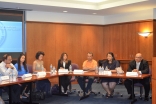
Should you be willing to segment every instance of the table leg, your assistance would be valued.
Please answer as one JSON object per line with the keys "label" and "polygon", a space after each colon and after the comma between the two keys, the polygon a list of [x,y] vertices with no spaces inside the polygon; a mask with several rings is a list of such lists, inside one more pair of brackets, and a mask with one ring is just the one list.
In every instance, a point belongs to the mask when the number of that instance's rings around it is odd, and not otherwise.
{"label": "table leg", "polygon": [[81,99],[79,100],[82,100],[88,97],[90,96],[85,94],[86,90],[85,92],[86,88],[85,89],[86,85],[85,87],[85,81],[86,77],[84,75],[83,79],[84,85],[83,89],[84,87],[83,92],[83,96],[79,98]]}
{"label": "table leg", "polygon": [[12,89],[10,85],[9,88],[9,104],[12,104],[12,90],[11,92]]}
{"label": "table leg", "polygon": [[32,101],[32,83],[35,83],[33,82],[28,83],[30,84],[30,93],[29,98],[29,102],[22,102],[25,104],[39,104],[41,103],[37,103],[36,101],[36,103]]}
{"label": "table leg", "polygon": [[134,96],[134,82],[132,78],[132,100],[130,104],[134,104],[137,100]]}

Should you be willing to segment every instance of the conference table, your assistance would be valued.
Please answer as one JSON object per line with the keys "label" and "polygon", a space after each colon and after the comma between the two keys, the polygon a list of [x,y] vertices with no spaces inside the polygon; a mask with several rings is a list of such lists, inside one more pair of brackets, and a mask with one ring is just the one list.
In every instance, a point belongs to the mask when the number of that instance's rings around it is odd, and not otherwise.
{"label": "conference table", "polygon": [[[36,74],[34,75],[33,73],[32,77],[24,78],[17,78],[17,80],[15,81],[1,81],[0,83],[0,87],[8,86],[9,88],[9,104],[11,104],[12,100],[11,93],[11,85],[13,85],[17,84],[30,82],[31,85],[30,86],[32,87],[32,83],[33,83],[39,80],[48,79],[52,78],[57,77],[59,78],[61,76],[84,76],[84,81],[86,76],[87,78],[88,76],[92,77],[96,77],[111,78],[115,78],[130,79],[132,80],[132,85],[133,85],[133,81],[135,79],[142,79],[152,76],[149,74],[144,74],[136,76],[126,76],[126,74],[121,74],[113,73],[110,75],[96,74],[96,73],[92,71],[92,72],[85,71],[84,73],[72,73],[74,72],[70,73],[57,73],[59,72],[53,73],[48,72],[47,71],[46,76],[37,76]],[[32,96],[31,98],[32,93],[32,89],[31,87],[30,89],[30,95],[29,104],[35,104],[32,101]],[[64,95],[61,92],[60,80],[59,81],[59,95]],[[82,97],[80,97],[80,100],[84,99],[88,97],[88,95],[85,95],[85,92]],[[133,94],[131,104],[132,104],[138,100],[134,98],[134,96]],[[132,91],[134,91],[134,86],[133,86],[132,87]],[[86,91],[82,91],[84,92]],[[84,82],[85,84],[85,81]]]}
{"label": "conference table", "polygon": [[[33,103],[32,100],[32,96],[31,98],[32,94],[32,84],[37,81],[39,80],[50,79],[48,78],[58,77],[58,74],[57,73],[53,74],[50,74],[50,72],[47,72],[46,76],[37,76],[36,74],[32,74],[32,77],[23,78],[21,77],[17,78],[16,81],[11,81],[7,80],[3,81],[0,81],[0,87],[6,87],[6,85],[9,89],[9,104],[12,104],[11,90],[11,86],[16,84],[29,83],[30,85],[30,93],[29,102],[26,103],[31,104],[40,104],[38,103]],[[61,76],[60,74],[59,76]]]}

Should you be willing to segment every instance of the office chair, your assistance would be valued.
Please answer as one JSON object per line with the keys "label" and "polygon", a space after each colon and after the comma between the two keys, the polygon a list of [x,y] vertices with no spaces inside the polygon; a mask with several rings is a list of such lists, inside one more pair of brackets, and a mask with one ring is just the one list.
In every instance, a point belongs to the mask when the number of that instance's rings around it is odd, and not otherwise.
{"label": "office chair", "polygon": [[[136,87],[140,87],[140,94],[139,98],[142,100],[143,91],[143,87],[145,87],[140,83],[135,83],[134,86]],[[149,71],[150,76],[152,73],[150,68]],[[150,99],[152,99],[152,96],[150,96]],[[151,83],[151,80],[150,81]]]}
{"label": "office chair", "polygon": [[33,73],[32,66],[33,65],[27,65],[27,67],[29,71],[29,73]]}

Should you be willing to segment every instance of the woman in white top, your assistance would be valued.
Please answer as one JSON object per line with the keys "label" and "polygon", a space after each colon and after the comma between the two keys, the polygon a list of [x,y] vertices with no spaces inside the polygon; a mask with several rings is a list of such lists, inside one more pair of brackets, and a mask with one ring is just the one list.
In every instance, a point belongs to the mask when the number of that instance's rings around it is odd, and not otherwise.
{"label": "woman in white top", "polygon": [[[45,54],[43,53],[45,52],[39,51],[36,53],[36,59],[33,63],[33,72],[47,71],[46,70],[44,67],[43,62],[43,58]],[[48,79],[44,79],[44,80],[37,81],[36,83],[36,87],[37,91],[41,91],[46,93],[46,96],[48,96],[52,93],[50,91],[51,85],[50,81]]]}

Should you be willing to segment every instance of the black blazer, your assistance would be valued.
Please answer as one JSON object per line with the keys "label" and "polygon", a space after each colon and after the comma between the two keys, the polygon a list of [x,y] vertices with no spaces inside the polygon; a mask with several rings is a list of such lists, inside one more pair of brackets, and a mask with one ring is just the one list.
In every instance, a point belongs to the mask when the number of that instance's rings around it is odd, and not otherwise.
{"label": "black blazer", "polygon": [[[149,74],[149,66],[147,61],[145,60],[141,60],[140,66],[139,67],[139,71],[143,72],[141,73],[144,74]],[[134,69],[136,69],[136,62],[137,61],[133,60],[129,63],[129,67],[127,71],[130,72]]]}
{"label": "black blazer", "polygon": [[[67,60],[69,61],[65,64],[65,69],[68,69],[69,71],[69,67],[71,64],[71,60]],[[58,60],[58,65],[57,69],[60,69],[60,67],[63,67],[63,63],[61,63],[61,60]]]}

